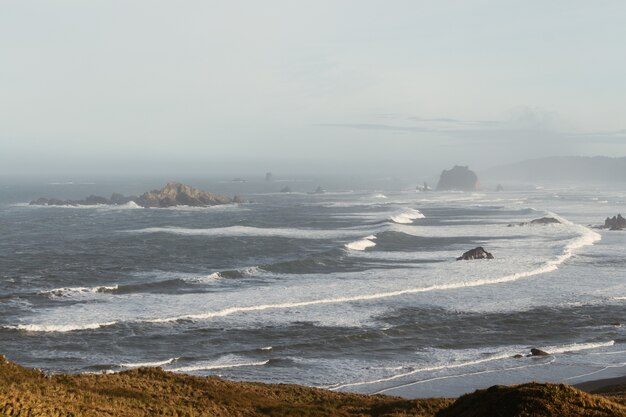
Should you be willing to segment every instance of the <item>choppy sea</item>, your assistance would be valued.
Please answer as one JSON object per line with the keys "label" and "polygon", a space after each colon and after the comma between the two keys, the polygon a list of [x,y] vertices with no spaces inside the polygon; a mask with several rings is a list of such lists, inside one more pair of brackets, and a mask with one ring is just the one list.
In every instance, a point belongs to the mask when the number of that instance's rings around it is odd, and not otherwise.
{"label": "choppy sea", "polygon": [[[626,210],[626,191],[609,187],[512,187],[503,192],[415,192],[413,186],[386,182],[353,186],[305,181],[232,183],[205,180],[190,185],[247,199],[247,203],[204,208],[143,209],[132,206],[33,207],[27,201],[39,197],[77,198],[120,191],[133,195],[163,185],[155,183],[4,183],[0,189],[0,353],[20,364],[53,372],[115,372],[147,365],[195,375],[218,375],[226,379],[302,384],[336,390],[420,397],[456,395],[498,383],[517,383],[532,380],[574,383],[626,373],[626,232],[598,230],[589,227]],[[458,261],[454,258],[479,245],[494,254],[495,260]],[[516,225],[545,216],[557,217],[560,225]],[[552,356],[513,358],[535,347],[548,351]],[[320,185],[327,189],[325,194],[308,193]],[[277,192],[288,183],[295,193]]]}

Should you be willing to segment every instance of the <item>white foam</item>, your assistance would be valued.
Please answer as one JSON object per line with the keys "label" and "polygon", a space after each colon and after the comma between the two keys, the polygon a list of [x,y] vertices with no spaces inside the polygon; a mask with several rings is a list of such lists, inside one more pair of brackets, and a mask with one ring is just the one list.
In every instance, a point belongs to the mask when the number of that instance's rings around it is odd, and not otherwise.
{"label": "white foam", "polygon": [[69,287],[57,288],[50,290],[40,292],[40,294],[47,295],[51,297],[64,297],[77,295],[84,294],[88,294],[101,293],[109,291],[113,291],[118,289],[118,284],[110,286],[83,287]]}
{"label": "white foam", "polygon": [[398,214],[394,215],[389,218],[392,222],[402,224],[409,224],[414,222],[412,220],[426,218],[423,214],[417,210],[413,209],[409,209]]}
{"label": "white foam", "polygon": [[180,358],[169,358],[169,359],[162,361],[150,362],[128,363],[123,363],[118,366],[120,366],[125,368],[129,368],[150,367],[160,367],[166,365],[171,364],[177,361]]}
{"label": "white foam", "polygon": [[[525,278],[546,273],[556,270],[561,264],[574,255],[575,250],[600,240],[601,236],[597,233],[585,227],[567,222],[580,231],[580,236],[566,245],[561,255],[532,270],[515,273],[499,277],[481,279],[443,284],[436,284],[428,286],[403,289],[394,291],[312,300],[306,301],[256,305],[239,307],[232,307],[221,310],[175,317],[148,320],[148,322],[171,322],[181,320],[202,320],[242,313],[268,310],[297,308],[310,306],[382,299],[427,292],[459,289],[513,282]],[[568,221],[561,218],[562,222]]]}
{"label": "white foam", "polygon": [[372,196],[372,198],[381,199],[386,199],[389,198],[385,195],[381,193],[377,193]]}
{"label": "white foam", "polygon": [[624,297],[614,297],[611,299],[616,300],[626,300],[626,296],[622,296]]}
{"label": "white foam", "polygon": [[349,243],[345,245],[345,249],[346,248],[350,250],[362,251],[370,247],[372,247],[377,246],[375,242],[372,241],[376,239],[376,235],[370,235],[360,240]]}
{"label": "white foam", "polygon": [[[485,358],[454,363],[446,363],[414,369],[407,372],[399,373],[391,376],[373,380],[342,384],[331,387],[330,389],[335,390],[348,387],[367,385],[375,384],[395,380],[420,373],[462,368],[494,361],[509,359],[516,354],[521,354],[520,349],[515,348],[500,352]],[[553,355],[554,354],[594,349],[613,346],[615,341],[609,341],[607,342],[575,343],[566,345],[545,347],[541,349]],[[398,385],[375,392],[379,393],[400,387]],[[453,377],[459,375],[453,375],[441,378]],[[414,382],[405,385],[415,384]]]}
{"label": "white foam", "polygon": [[333,230],[311,229],[283,228],[262,228],[246,226],[228,226],[230,227],[212,228],[204,228],[200,229],[175,227],[155,227],[123,231],[129,233],[164,233],[187,236],[205,236],[228,237],[250,236],[253,237],[277,237],[307,239],[319,239],[358,236],[362,234],[364,230],[353,230],[343,229]]}
{"label": "white foam", "polygon": [[211,370],[243,367],[262,366],[269,364],[269,360],[262,361],[256,362],[244,362],[232,361],[234,360],[229,358],[224,362],[217,361],[213,362],[203,362],[193,365],[179,367],[173,368],[169,368],[166,370],[173,372],[178,372],[182,373],[206,370]]}
{"label": "white foam", "polygon": [[186,281],[194,283],[208,283],[213,282],[222,278],[220,272],[215,272],[205,276],[195,277],[187,279],[186,280]]}
{"label": "white foam", "polygon": [[607,342],[576,343],[572,344],[557,346],[549,346],[543,347],[540,349],[552,354],[564,353],[571,352],[578,352],[576,351],[595,349],[603,347],[611,347],[616,343],[612,340]]}
{"label": "white foam", "polygon": [[118,322],[112,321],[111,322],[78,324],[29,324],[7,325],[0,326],[4,328],[9,329],[33,332],[67,332],[83,330],[92,330],[108,326],[114,325]]}

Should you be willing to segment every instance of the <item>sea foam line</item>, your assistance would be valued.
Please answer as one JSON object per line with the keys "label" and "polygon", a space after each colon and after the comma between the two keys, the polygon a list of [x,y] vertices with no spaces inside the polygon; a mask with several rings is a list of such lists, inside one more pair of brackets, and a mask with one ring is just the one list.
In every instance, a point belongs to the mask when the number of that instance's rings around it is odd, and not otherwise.
{"label": "sea foam line", "polygon": [[[575,250],[593,244],[602,238],[599,234],[583,226],[574,224],[560,217],[561,221],[574,227],[580,231],[580,236],[566,245],[561,255],[547,262],[535,269],[495,278],[489,278],[445,284],[434,285],[372,294],[339,297],[297,302],[256,305],[252,306],[232,307],[221,310],[202,313],[155,319],[138,320],[137,322],[158,323],[168,323],[183,320],[205,320],[217,317],[222,317],[234,314],[269,310],[286,309],[320,305],[374,300],[427,292],[467,288],[506,283],[556,270],[561,264],[574,255]],[[117,323],[115,322],[102,324],[64,325],[28,325],[22,324],[15,326],[1,326],[5,328],[32,331],[66,331],[92,329]]]}
{"label": "sea foam line", "polygon": [[[512,351],[508,351],[503,353],[486,358],[450,364],[445,364],[415,369],[408,372],[398,374],[388,377],[367,381],[343,384],[329,388],[335,390],[342,388],[356,386],[368,385],[395,380],[419,373],[460,368],[488,362],[511,358],[516,353]],[[560,353],[593,349],[603,347],[608,347],[613,346],[615,342],[612,340],[607,342],[576,343],[560,346],[543,347],[541,350],[545,350],[552,355]],[[384,389],[375,393],[379,393],[388,390]],[[405,385],[412,385],[414,382]],[[389,389],[400,387],[396,386]]]}
{"label": "sea foam line", "polygon": [[466,376],[479,375],[498,372],[502,372],[514,370],[519,369],[524,369],[541,366],[546,366],[551,364],[557,359],[553,358],[550,361],[537,364],[519,366],[506,368],[502,369],[488,370],[479,371],[462,374],[437,377],[430,378],[423,380],[415,381],[397,385],[382,389],[371,393],[372,394],[380,394],[397,389],[429,382],[440,380],[455,378],[461,378]]}
{"label": "sea foam line", "polygon": [[179,358],[175,357],[177,358],[170,358],[166,360],[162,361],[149,362],[131,363],[123,363],[118,366],[122,367],[127,368],[152,367],[159,367],[165,365],[171,364],[176,362]]}
{"label": "sea foam line", "polygon": [[263,366],[268,364],[269,360],[258,362],[236,363],[221,363],[223,364],[215,363],[207,363],[195,365],[186,366],[174,368],[169,368],[166,370],[173,372],[180,372],[182,373],[203,370],[225,369],[228,368],[249,367],[254,366]]}
{"label": "sea foam line", "polygon": [[284,228],[262,228],[246,226],[228,226],[230,227],[210,228],[192,228],[170,227],[155,227],[122,231],[126,233],[164,233],[187,236],[207,236],[230,237],[242,236],[261,237],[279,237],[305,239],[318,239],[344,237],[349,237],[362,235],[363,230],[332,230],[310,229]]}
{"label": "sea foam line", "polygon": [[556,270],[558,266],[573,256],[575,250],[595,242],[601,238],[599,234],[583,226],[573,225],[580,228],[582,232],[580,237],[566,245],[563,254],[539,267],[533,270],[521,272],[495,278],[488,278],[471,281],[464,281],[446,284],[442,284],[371,294],[340,297],[288,303],[266,304],[242,307],[232,307],[221,310],[175,317],[149,320],[146,321],[158,323],[185,320],[201,320],[241,313],[277,309],[286,309],[319,305],[363,301],[389,298],[412,294],[443,290],[448,290],[506,283]]}

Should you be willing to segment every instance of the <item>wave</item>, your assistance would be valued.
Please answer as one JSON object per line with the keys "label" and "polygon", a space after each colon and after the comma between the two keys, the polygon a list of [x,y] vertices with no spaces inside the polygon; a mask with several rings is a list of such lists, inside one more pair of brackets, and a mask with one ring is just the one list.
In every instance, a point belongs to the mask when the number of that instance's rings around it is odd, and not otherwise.
{"label": "wave", "polygon": [[170,368],[166,369],[169,371],[182,373],[199,371],[245,367],[264,366],[270,363],[270,360],[251,362],[245,362],[237,358],[228,355],[226,358],[216,361],[202,362],[192,365]]}
{"label": "wave", "polygon": [[423,214],[417,210],[413,209],[408,209],[408,210],[396,215],[390,217],[389,220],[395,223],[402,224],[409,224],[414,221],[412,220],[426,218]]}
{"label": "wave", "polygon": [[67,332],[85,330],[94,330],[103,327],[112,326],[118,323],[115,321],[109,321],[111,322],[97,323],[75,324],[29,324],[7,325],[1,325],[0,327],[5,329],[32,332],[58,332],[62,333]]}
{"label": "wave", "polygon": [[[348,387],[367,385],[391,381],[420,373],[461,368],[506,359],[510,359],[516,354],[522,354],[521,348],[509,349],[484,358],[453,363],[446,363],[414,369],[406,372],[395,374],[391,376],[372,380],[341,384],[330,387],[331,391]],[[544,349],[552,355],[562,353],[593,349],[612,346],[614,345],[615,341],[607,341],[609,342],[575,343],[566,345],[545,347]],[[392,388],[399,388],[397,386],[378,391],[377,393],[389,390]]]}
{"label": "wave", "polygon": [[169,359],[162,361],[150,362],[128,363],[123,363],[119,365],[120,367],[127,368],[151,367],[160,367],[162,366],[171,364],[176,362],[180,358],[169,358]]}
{"label": "wave", "polygon": [[69,287],[57,288],[50,290],[40,292],[39,294],[44,295],[51,297],[64,297],[78,295],[83,294],[106,293],[112,293],[120,287],[116,284],[111,286],[82,287]]}
{"label": "wave", "polygon": [[615,342],[613,340],[606,342],[576,343],[572,344],[557,346],[549,346],[543,347],[540,349],[552,354],[567,353],[600,348],[601,347],[609,347],[614,346]]}
{"label": "wave", "polygon": [[349,243],[345,245],[345,248],[352,250],[362,251],[370,247],[372,247],[377,246],[375,242],[372,241],[376,239],[376,235],[370,235],[360,240]]}
{"label": "wave", "polygon": [[[576,250],[585,246],[591,245],[602,238],[599,234],[586,227],[574,224],[560,217],[559,219],[577,229],[580,233],[579,237],[572,240],[565,247],[561,255],[532,270],[515,273],[499,277],[478,279],[471,281],[463,281],[445,284],[437,284],[421,287],[409,288],[393,291],[312,300],[236,307],[231,307],[220,310],[170,317],[140,320],[147,323],[169,323],[187,320],[204,320],[236,314],[271,310],[288,309],[312,306],[355,302],[391,298],[406,295],[438,291],[452,290],[513,282],[522,279],[554,271],[564,262],[573,256]],[[19,325],[23,326],[31,326],[30,331],[70,331],[68,330],[45,330],[47,325]],[[90,324],[92,329],[102,326],[98,324]],[[69,324],[70,330],[81,330],[84,329],[80,327],[72,329]]]}
{"label": "wave", "polygon": [[196,228],[166,227],[155,227],[122,231],[128,233],[165,233],[186,236],[204,236],[227,237],[279,237],[301,239],[319,239],[336,238],[357,236],[362,234],[364,230],[348,230],[344,229],[334,230],[310,229],[284,228],[262,228],[246,226],[230,226],[228,227],[194,229]]}
{"label": "wave", "polygon": [[372,198],[381,199],[386,199],[389,198],[385,195],[381,193],[377,193],[372,196]]}

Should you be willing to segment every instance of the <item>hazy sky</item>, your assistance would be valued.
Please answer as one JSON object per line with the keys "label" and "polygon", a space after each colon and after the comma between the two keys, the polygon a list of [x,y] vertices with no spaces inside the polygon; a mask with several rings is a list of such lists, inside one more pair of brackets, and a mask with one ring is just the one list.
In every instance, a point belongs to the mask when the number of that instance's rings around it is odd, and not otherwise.
{"label": "hazy sky", "polygon": [[626,155],[626,0],[500,1],[420,1],[316,1],[0,0],[0,173],[74,173],[183,171],[213,174],[276,171],[329,172],[344,171],[419,175],[457,163],[481,167],[538,156],[561,155]]}

